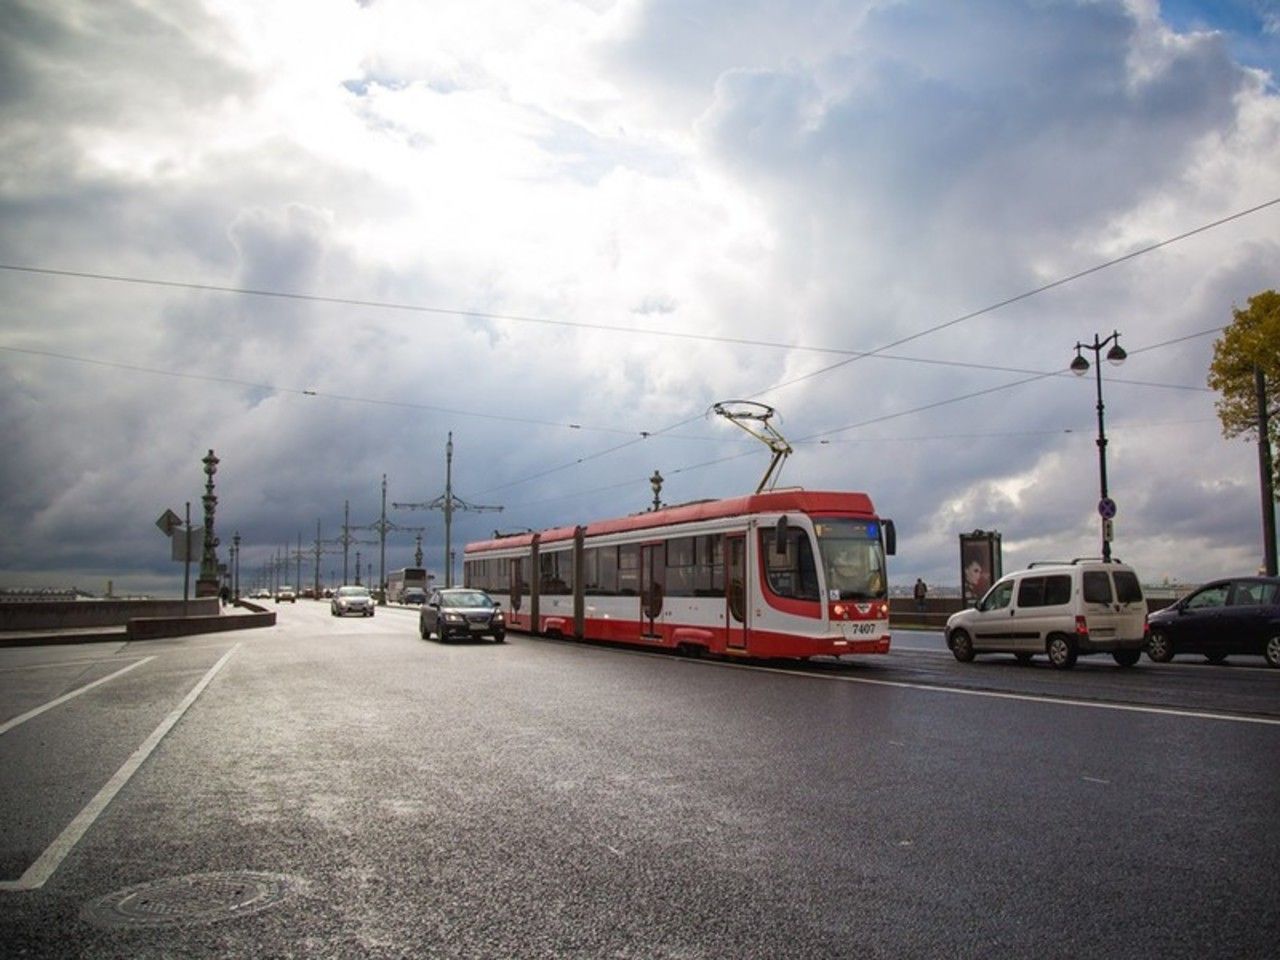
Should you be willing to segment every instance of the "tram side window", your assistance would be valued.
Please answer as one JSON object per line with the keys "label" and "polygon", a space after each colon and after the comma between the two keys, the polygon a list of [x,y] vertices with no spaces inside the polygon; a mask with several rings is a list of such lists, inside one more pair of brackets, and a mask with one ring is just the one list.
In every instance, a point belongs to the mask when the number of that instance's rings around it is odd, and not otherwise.
{"label": "tram side window", "polygon": [[765,559],[766,574],[769,587],[777,595],[784,598],[815,601],[820,599],[816,567],[808,533],[802,529],[788,529],[783,542],[783,553],[776,550],[776,532],[772,527],[760,531],[761,552]]}
{"label": "tram side window", "polygon": [[599,581],[598,594],[602,596],[613,596],[619,594],[618,573],[618,547],[614,546],[597,548],[599,567]]}
{"label": "tram side window", "polygon": [[696,559],[694,595],[701,597],[724,597],[724,540],[722,535],[716,534],[698,537],[696,545]]}
{"label": "tram side window", "polygon": [[584,595],[599,595],[600,591],[599,578],[599,548],[587,548],[582,551],[583,573],[583,589]]}
{"label": "tram side window", "polygon": [[485,590],[492,593],[506,593],[509,589],[509,560],[490,558],[465,561],[464,566],[465,582],[467,586]]}
{"label": "tram side window", "polygon": [[666,561],[665,592],[667,596],[680,597],[694,596],[696,572],[695,560],[696,552],[695,547],[696,541],[694,537],[683,537],[670,540],[666,545]]}
{"label": "tram side window", "polygon": [[541,571],[540,590],[541,595],[567,594],[571,592],[570,587],[572,576],[572,558],[568,551],[563,551],[541,553],[540,562]]}
{"label": "tram side window", "polygon": [[486,559],[472,562],[473,572],[470,582],[476,586],[487,591],[493,588],[491,569],[494,565],[494,561]]}
{"label": "tram side window", "polygon": [[639,595],[640,565],[640,548],[638,544],[619,546],[618,567],[618,594],[625,596],[635,596]]}

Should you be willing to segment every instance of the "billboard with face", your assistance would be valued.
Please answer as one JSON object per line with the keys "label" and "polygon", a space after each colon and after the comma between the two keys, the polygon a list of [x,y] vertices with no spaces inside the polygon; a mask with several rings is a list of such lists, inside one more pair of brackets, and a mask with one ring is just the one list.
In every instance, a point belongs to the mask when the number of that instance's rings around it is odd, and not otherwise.
{"label": "billboard with face", "polygon": [[975,530],[971,534],[960,534],[961,579],[962,601],[966,606],[976,604],[995,580],[1002,576],[1001,536],[998,531]]}

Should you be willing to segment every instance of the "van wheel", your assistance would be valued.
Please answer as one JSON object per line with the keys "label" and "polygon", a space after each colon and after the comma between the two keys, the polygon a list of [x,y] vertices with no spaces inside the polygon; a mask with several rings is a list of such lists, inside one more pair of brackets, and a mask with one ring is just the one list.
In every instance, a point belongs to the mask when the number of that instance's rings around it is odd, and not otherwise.
{"label": "van wheel", "polygon": [[955,658],[961,662],[970,662],[974,659],[975,653],[972,639],[964,629],[957,629],[950,635],[950,645]]}
{"label": "van wheel", "polygon": [[1049,639],[1046,651],[1052,666],[1057,669],[1069,669],[1074,666],[1077,658],[1077,652],[1074,639],[1062,634],[1056,634]]}
{"label": "van wheel", "polygon": [[1280,667],[1280,635],[1276,635],[1269,639],[1265,648],[1264,655],[1267,663],[1274,668]]}
{"label": "van wheel", "polygon": [[1123,667],[1132,667],[1139,661],[1141,654],[1141,649],[1127,649],[1113,652],[1113,658],[1117,664]]}
{"label": "van wheel", "polygon": [[1172,660],[1174,653],[1173,645],[1170,639],[1163,631],[1153,630],[1148,638],[1147,649],[1148,657],[1153,661],[1159,663],[1166,663]]}

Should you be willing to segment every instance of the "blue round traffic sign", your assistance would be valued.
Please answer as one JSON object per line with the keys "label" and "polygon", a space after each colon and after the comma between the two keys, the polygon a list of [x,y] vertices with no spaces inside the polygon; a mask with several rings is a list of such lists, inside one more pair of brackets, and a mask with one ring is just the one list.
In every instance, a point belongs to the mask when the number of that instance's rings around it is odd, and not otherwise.
{"label": "blue round traffic sign", "polygon": [[1116,516],[1117,508],[1116,504],[1110,497],[1102,497],[1098,503],[1098,513],[1104,519],[1111,519]]}

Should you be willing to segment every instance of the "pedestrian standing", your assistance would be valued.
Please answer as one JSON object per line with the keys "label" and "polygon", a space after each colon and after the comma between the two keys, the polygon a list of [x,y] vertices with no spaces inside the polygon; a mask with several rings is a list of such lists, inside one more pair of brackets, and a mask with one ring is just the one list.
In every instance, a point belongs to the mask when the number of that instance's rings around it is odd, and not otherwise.
{"label": "pedestrian standing", "polygon": [[917,612],[923,613],[925,609],[925,602],[927,594],[927,586],[922,578],[917,578],[914,588],[914,596],[916,603]]}

